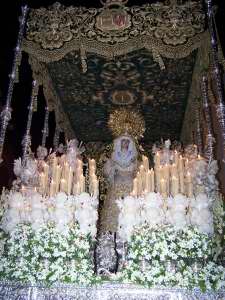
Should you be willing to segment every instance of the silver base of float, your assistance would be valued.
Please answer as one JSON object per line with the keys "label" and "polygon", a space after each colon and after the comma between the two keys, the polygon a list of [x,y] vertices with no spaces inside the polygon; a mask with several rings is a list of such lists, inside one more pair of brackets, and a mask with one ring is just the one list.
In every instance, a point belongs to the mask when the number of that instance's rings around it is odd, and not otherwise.
{"label": "silver base of float", "polygon": [[49,287],[41,285],[32,285],[8,282],[0,282],[0,299],[8,300],[76,300],[151,300],[200,300],[220,300],[225,299],[225,291],[220,291],[216,292],[210,291],[203,293],[198,288],[191,291],[183,289],[169,288],[154,288],[150,289],[131,284],[105,283],[93,286],[85,287],[74,285],[65,285],[60,284]]}

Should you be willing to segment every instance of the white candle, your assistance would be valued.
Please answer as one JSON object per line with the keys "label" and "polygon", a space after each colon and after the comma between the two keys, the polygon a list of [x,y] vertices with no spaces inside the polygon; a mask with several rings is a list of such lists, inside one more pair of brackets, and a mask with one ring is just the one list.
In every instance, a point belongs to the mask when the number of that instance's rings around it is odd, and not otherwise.
{"label": "white candle", "polygon": [[154,169],[151,169],[151,190],[149,191],[154,192],[155,188],[155,182]]}
{"label": "white candle", "polygon": [[138,194],[138,185],[137,178],[134,178],[133,183],[133,191],[135,198]]}
{"label": "white candle", "polygon": [[49,165],[46,163],[44,163],[43,168],[43,170],[45,178],[45,188],[46,190],[48,186],[48,182],[49,170]]}
{"label": "white candle", "polygon": [[185,161],[185,169],[188,169],[189,165],[189,162],[188,157]]}
{"label": "white candle", "polygon": [[185,193],[184,180],[184,174],[185,173],[181,172],[179,174],[179,181],[180,189],[180,193],[183,194]]}
{"label": "white candle", "polygon": [[62,175],[63,178],[68,178],[69,174],[69,165],[67,161],[66,161],[63,166],[63,170]]}
{"label": "white candle", "polygon": [[147,156],[143,155],[142,154],[142,159],[144,167],[146,172],[148,172],[149,168],[149,161]]}
{"label": "white candle", "polygon": [[80,190],[81,194],[83,192],[85,192],[85,176],[84,178],[83,173],[80,177],[80,181],[79,179],[80,185]]}
{"label": "white candle", "polygon": [[166,190],[167,190],[166,182],[164,178],[163,177],[160,181],[160,192],[165,199],[167,196]]}
{"label": "white candle", "polygon": [[157,151],[154,157],[154,161],[156,169],[158,167],[159,167],[161,159],[160,154],[161,153]]}
{"label": "white candle", "polygon": [[22,185],[21,190],[22,195],[24,196],[26,192],[26,189],[24,185]]}
{"label": "white candle", "polygon": [[60,182],[60,191],[62,192],[66,192],[67,190],[67,183],[65,179],[63,177]]}
{"label": "white candle", "polygon": [[178,153],[175,149],[174,154],[174,164],[177,165],[178,165],[179,157]]}
{"label": "white candle", "polygon": [[177,165],[176,164],[172,164],[171,166],[170,164],[170,173],[171,179],[173,176],[177,177],[178,175]]}
{"label": "white candle", "polygon": [[68,181],[67,184],[67,194],[70,195],[71,193],[73,178],[73,171],[71,167],[69,169]]}
{"label": "white candle", "polygon": [[56,172],[58,160],[56,156],[54,155],[52,162],[52,177],[55,181],[56,179]]}
{"label": "white candle", "polygon": [[179,172],[183,172],[184,168],[184,163],[182,155],[180,155],[178,163],[178,166]]}
{"label": "white candle", "polygon": [[187,172],[186,179],[185,177],[186,181],[186,191],[187,197],[191,197],[189,198],[193,197],[193,187],[192,178],[190,172]]}
{"label": "white candle", "polygon": [[177,195],[179,192],[179,182],[177,177],[173,176],[172,178],[171,187],[171,193],[173,197]]}
{"label": "white candle", "polygon": [[56,168],[55,182],[56,186],[56,193],[58,193],[59,189],[61,175],[62,171],[62,168],[59,164]]}
{"label": "white candle", "polygon": [[160,192],[160,185],[161,175],[161,171],[162,167],[161,166],[156,168],[155,169],[155,174],[156,188],[156,192]]}
{"label": "white candle", "polygon": [[46,190],[45,185],[46,181],[45,178],[45,174],[43,173],[42,172],[39,176],[39,191],[41,194],[45,194],[45,188]]}
{"label": "white candle", "polygon": [[142,191],[145,190],[146,186],[146,174],[145,169],[143,165],[141,165],[140,168],[140,182]]}
{"label": "white candle", "polygon": [[50,187],[49,196],[52,197],[55,195],[55,189],[56,185],[54,181],[52,180],[50,184]]}

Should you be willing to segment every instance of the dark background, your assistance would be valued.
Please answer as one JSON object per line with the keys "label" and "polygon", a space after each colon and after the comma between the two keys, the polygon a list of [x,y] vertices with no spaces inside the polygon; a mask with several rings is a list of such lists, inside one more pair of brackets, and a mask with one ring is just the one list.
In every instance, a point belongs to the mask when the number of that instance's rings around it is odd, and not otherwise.
{"label": "dark background", "polygon": [[[31,71],[27,61],[28,59],[27,55],[23,54],[22,62],[20,70],[20,83],[15,85],[12,102],[13,114],[8,128],[6,142],[3,155],[4,161],[0,167],[0,188],[3,186],[9,187],[13,178],[12,172],[13,166],[13,160],[17,157],[21,155],[21,142],[26,126],[27,112],[27,108],[30,99],[31,85],[32,80],[31,75]],[[0,54],[0,110],[5,103],[7,93],[9,78],[12,62],[19,26],[18,18],[21,14],[21,6],[26,4],[32,8],[37,8],[43,6],[48,6],[56,2],[55,0],[10,0],[1,2],[0,17],[0,35],[1,39]],[[45,101],[41,89],[39,93],[38,112],[33,115],[32,132],[32,136],[33,150],[41,143],[41,131],[43,126]],[[225,49],[225,0],[216,0],[212,3],[217,6],[216,22],[223,50]],[[67,6],[71,5],[75,6],[98,7],[102,7],[100,0],[96,1],[78,0],[63,0],[58,1]],[[55,124],[54,119],[54,115],[50,113],[50,137],[47,141],[48,146],[50,147],[52,143],[54,128]],[[130,0],[127,5],[141,5],[147,3],[152,3],[157,1],[137,0]]]}

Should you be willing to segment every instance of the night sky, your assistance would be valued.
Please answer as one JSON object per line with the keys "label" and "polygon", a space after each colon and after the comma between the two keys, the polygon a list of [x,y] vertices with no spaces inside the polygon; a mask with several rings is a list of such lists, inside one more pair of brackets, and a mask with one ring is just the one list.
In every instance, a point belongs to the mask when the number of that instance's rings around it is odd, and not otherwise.
{"label": "night sky", "polygon": [[[16,84],[12,102],[13,114],[7,134],[7,139],[4,154],[5,161],[0,167],[0,187],[3,185],[10,186],[12,178],[13,159],[21,154],[21,139],[24,133],[26,124],[27,107],[29,103],[29,98],[31,90],[31,71],[27,61],[27,55],[23,55],[22,66],[20,70],[20,83]],[[8,75],[10,72],[13,56],[13,50],[16,44],[18,29],[18,18],[21,14],[21,6],[26,4],[30,7],[35,8],[42,6],[48,6],[57,1],[52,0],[6,0],[1,2],[0,19],[1,40],[0,53],[0,109],[5,103],[9,79]],[[33,141],[34,149],[41,141],[41,131],[43,124],[45,100],[42,95],[42,91],[40,91],[39,99],[40,99],[38,108],[39,112],[34,115],[32,130],[34,136]],[[213,2],[218,7],[216,19],[218,30],[223,49],[225,49],[225,0],[218,0]],[[100,1],[74,0],[58,1],[67,6],[71,5],[75,6],[98,7],[102,7]],[[128,5],[141,5],[145,3],[151,3],[154,1],[135,0],[130,0]],[[51,132],[54,132],[54,116],[51,114]],[[48,141],[49,147],[52,142],[51,137]]]}

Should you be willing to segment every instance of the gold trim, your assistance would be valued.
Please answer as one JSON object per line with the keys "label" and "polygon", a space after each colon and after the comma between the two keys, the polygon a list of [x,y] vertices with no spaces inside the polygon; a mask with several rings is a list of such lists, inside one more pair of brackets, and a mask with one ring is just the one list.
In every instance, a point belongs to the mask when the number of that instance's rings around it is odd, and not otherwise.
{"label": "gold trim", "polygon": [[145,36],[133,38],[121,43],[114,45],[108,45],[102,42],[96,41],[92,41],[85,39],[75,39],[66,43],[62,48],[58,49],[50,50],[42,49],[38,44],[28,40],[24,39],[22,47],[23,51],[37,58],[39,61],[47,63],[60,60],[64,58],[67,54],[73,51],[80,51],[81,47],[86,53],[92,53],[103,56],[107,58],[111,59],[117,56],[124,55],[137,50],[144,48],[148,49],[149,51],[153,51],[164,57],[169,58],[178,59],[183,58],[187,56],[196,49],[197,49],[203,46],[208,37],[208,30],[189,39],[187,43],[183,45],[174,46],[166,45],[160,40],[151,37]]}

